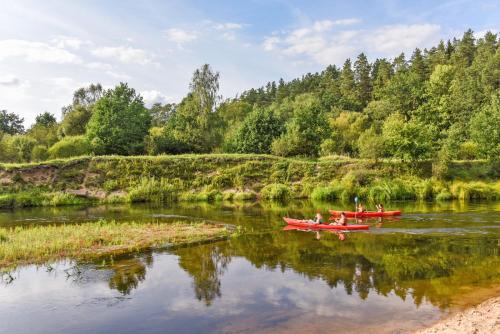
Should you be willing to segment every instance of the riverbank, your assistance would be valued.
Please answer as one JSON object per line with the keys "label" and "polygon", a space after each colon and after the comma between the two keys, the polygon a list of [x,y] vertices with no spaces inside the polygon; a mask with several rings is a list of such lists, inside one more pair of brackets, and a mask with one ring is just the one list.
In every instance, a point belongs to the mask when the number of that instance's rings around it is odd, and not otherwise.
{"label": "riverbank", "polygon": [[467,334],[481,334],[500,333],[500,296],[490,299],[474,307],[445,319],[430,327],[416,332],[416,334],[431,334],[435,333],[448,334],[456,333]]}
{"label": "riverbank", "polygon": [[455,199],[465,200],[476,199],[500,199],[499,169],[496,163],[485,161],[456,161],[451,163],[444,177],[438,180],[432,176],[432,162],[426,161],[410,164],[392,160],[371,161],[341,157],[322,158],[318,160],[292,159],[266,155],[209,154],[204,155],[148,156],[123,157],[115,156],[84,157],[27,164],[0,164],[0,208],[136,202],[204,201],[209,202],[223,200],[233,201],[254,200],[258,198],[281,201],[297,198],[310,198],[317,201],[342,200],[348,201],[357,196],[363,201],[384,202],[395,200],[434,200],[443,201]]}
{"label": "riverbank", "polygon": [[78,224],[6,228],[0,228],[0,268],[12,268],[20,265],[31,264],[40,264],[65,258],[70,258],[78,260],[93,258],[106,255],[115,255],[132,251],[137,251],[151,247],[169,245],[173,246],[188,243],[194,243],[226,236],[228,233],[225,226],[205,223],[188,223],[184,222],[166,223],[145,223],[127,222],[119,223],[101,220],[101,221]]}

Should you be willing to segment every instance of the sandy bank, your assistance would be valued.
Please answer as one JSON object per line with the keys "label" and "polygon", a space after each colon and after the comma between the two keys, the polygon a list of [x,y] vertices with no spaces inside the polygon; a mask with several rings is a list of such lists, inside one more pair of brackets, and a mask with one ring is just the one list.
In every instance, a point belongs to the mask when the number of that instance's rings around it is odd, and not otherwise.
{"label": "sandy bank", "polygon": [[448,318],[443,320],[431,327],[423,330],[417,331],[416,334],[444,333],[444,334],[453,333],[458,333],[465,334],[472,333],[476,334],[489,333],[500,333],[500,297],[494,297],[472,308],[454,315]]}

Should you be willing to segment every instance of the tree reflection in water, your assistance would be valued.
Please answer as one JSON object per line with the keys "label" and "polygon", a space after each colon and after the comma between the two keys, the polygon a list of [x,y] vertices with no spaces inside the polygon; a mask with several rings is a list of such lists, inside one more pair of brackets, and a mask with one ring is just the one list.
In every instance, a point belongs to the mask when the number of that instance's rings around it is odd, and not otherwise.
{"label": "tree reflection in water", "polygon": [[227,253],[227,242],[220,243],[203,245],[190,248],[181,248],[175,252],[179,257],[179,266],[187,272],[193,279],[193,284],[195,295],[198,300],[202,301],[209,307],[214,299],[221,296],[221,285],[220,278],[226,270],[232,258]]}

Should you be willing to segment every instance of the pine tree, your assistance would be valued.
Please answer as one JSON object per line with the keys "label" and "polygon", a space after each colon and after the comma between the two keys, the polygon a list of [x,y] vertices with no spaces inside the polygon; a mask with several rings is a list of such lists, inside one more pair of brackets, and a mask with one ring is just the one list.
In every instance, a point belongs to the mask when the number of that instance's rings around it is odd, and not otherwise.
{"label": "pine tree", "polygon": [[364,53],[362,53],[358,56],[354,65],[355,71],[354,70],[355,80],[357,89],[357,93],[362,109],[366,106],[371,99],[372,89],[372,84],[370,75],[371,67]]}

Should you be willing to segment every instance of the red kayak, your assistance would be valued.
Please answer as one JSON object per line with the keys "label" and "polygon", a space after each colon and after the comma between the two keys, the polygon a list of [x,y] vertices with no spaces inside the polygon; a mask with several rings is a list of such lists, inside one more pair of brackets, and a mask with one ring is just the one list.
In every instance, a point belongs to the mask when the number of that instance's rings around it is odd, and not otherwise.
{"label": "red kayak", "polygon": [[353,218],[376,217],[397,216],[401,215],[401,211],[395,211],[373,212],[365,212],[359,213],[361,212],[343,211],[329,210],[330,214],[334,216],[340,216],[341,212],[344,212],[346,215],[346,217]]}
{"label": "red kayak", "polygon": [[323,229],[346,230],[367,230],[369,229],[369,225],[344,225],[346,226],[339,225],[317,224],[312,223],[308,220],[303,220],[288,218],[284,217],[285,222],[289,225],[307,228],[312,229]]}

